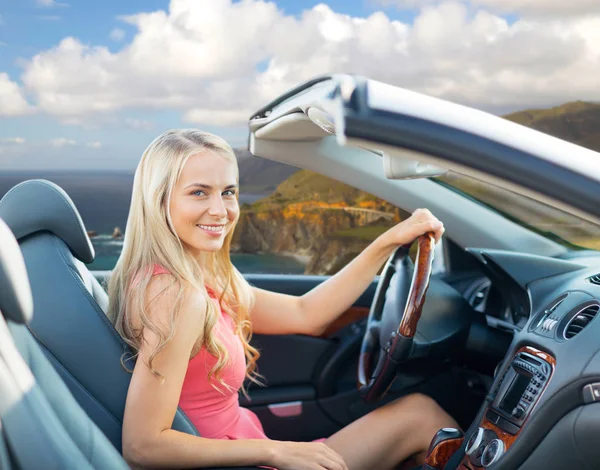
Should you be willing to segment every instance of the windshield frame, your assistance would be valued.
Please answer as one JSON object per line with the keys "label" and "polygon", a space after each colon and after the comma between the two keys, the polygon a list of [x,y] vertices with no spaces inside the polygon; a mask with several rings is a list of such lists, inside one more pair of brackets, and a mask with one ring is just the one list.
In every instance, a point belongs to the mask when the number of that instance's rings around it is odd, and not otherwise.
{"label": "windshield frame", "polygon": [[[570,251],[599,251],[596,249],[583,246],[577,244],[552,231],[541,229],[500,208],[480,199],[464,190],[457,187],[446,181],[439,179],[441,177],[430,177],[429,180],[484,207],[513,222],[547,239],[557,243]],[[596,224],[590,220],[582,218],[575,214],[566,212],[547,203],[524,195],[506,188],[477,179],[471,176],[455,172],[451,172],[455,175],[475,181],[484,184],[492,186],[499,190],[520,198],[528,199],[559,213],[562,213],[597,227],[600,235],[600,225]]]}

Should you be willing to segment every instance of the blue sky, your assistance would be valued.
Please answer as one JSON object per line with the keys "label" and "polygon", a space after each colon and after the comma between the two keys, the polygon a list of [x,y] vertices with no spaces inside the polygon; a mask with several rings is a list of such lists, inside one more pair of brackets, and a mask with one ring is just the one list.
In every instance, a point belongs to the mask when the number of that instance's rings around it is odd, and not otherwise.
{"label": "blue sky", "polygon": [[[25,0],[0,3],[0,164],[2,168],[110,168],[133,169],[145,146],[166,128],[196,126],[222,135],[235,147],[246,145],[245,117],[276,95],[316,74],[345,71],[360,73],[392,84],[499,113],[523,108],[548,106],[575,99],[599,100],[598,87],[584,82],[573,87],[564,74],[597,72],[598,54],[590,45],[596,44],[598,11],[585,11],[585,0],[574,0],[567,11],[548,0],[548,8],[531,9],[529,0],[513,0],[514,9],[506,10],[500,0],[440,1],[433,0],[279,1],[275,3],[247,0],[241,4],[227,0],[132,0],[128,1]],[[143,14],[163,11],[152,17]]]}

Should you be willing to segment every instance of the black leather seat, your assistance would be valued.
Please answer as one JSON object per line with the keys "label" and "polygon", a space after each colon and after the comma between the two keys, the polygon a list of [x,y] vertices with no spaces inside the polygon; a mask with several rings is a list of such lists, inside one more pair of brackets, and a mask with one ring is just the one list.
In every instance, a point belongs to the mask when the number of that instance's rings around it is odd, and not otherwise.
{"label": "black leather seat", "polygon": [[[54,183],[42,180],[30,180],[15,186],[0,201],[0,215],[18,240],[27,268],[36,312],[28,327],[83,409],[102,430],[116,448],[121,451],[121,431],[126,395],[131,375],[121,365],[121,358],[129,349],[114,329],[96,299],[107,296],[84,264],[94,260],[94,250],[80,216],[68,195]],[[199,434],[191,423],[180,410],[174,419],[173,428],[191,434]]]}
{"label": "black leather seat", "polygon": [[0,318],[0,417],[2,425],[2,436],[0,448],[0,469],[127,469],[127,464],[94,423],[89,418],[73,398],[59,376],[41,351],[25,324],[32,318],[33,304],[23,260],[17,242],[4,222],[0,220],[0,310],[3,314]]}
{"label": "black leather seat", "polygon": [[[31,336],[24,326],[12,331],[25,357],[30,356],[33,374],[44,355],[54,367],[80,406],[102,431],[117,450],[121,452],[122,422],[127,391],[131,375],[121,366],[121,357],[130,350],[110,323],[102,308],[107,302],[105,292],[84,264],[94,260],[94,251],[82,221],[72,201],[62,189],[53,183],[43,180],[30,180],[15,186],[0,201],[0,214],[18,240],[28,272],[35,313],[28,327],[44,354],[32,346]],[[178,409],[172,428],[195,436],[198,432],[182,411]],[[54,384],[49,384],[49,396],[58,401],[63,392],[56,394]],[[127,361],[128,368],[133,368],[132,361]],[[45,370],[39,370],[41,377],[45,376]]]}

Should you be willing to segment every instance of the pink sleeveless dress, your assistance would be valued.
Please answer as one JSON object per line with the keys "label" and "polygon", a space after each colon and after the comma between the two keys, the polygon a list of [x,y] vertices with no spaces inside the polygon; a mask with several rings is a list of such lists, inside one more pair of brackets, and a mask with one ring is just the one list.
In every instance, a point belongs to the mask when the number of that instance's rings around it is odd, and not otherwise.
{"label": "pink sleeveless dress", "polygon": [[[180,397],[179,405],[195,426],[202,437],[220,439],[268,439],[258,418],[253,412],[240,406],[238,392],[242,386],[245,377],[246,361],[242,344],[240,340],[235,333],[233,320],[222,310],[215,328],[215,332],[228,350],[230,355],[229,362],[223,370],[222,380],[231,388],[227,389],[215,381],[220,390],[216,390],[208,379],[208,373],[218,361],[203,347],[189,362]],[[153,275],[170,273],[164,268],[155,264]],[[207,287],[207,291],[212,300],[218,305],[218,300],[214,291]]]}

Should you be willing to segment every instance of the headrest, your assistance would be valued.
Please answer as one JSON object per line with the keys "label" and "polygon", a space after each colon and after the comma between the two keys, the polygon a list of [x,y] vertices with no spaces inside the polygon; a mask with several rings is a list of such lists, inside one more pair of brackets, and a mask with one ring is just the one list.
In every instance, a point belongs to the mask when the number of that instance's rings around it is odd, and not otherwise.
{"label": "headrest", "polygon": [[0,310],[5,318],[20,323],[28,323],[31,319],[33,312],[33,302],[30,284],[27,274],[24,260],[20,248],[16,239],[4,221],[0,218]]}
{"label": "headrest", "polygon": [[93,246],[88,236],[82,220],[72,201],[65,191],[57,185],[49,181],[40,179],[25,181],[13,187],[0,201],[0,216],[10,228],[18,241],[28,235],[41,231],[50,231],[65,242],[74,256],[85,263],[93,262],[95,254]]}

